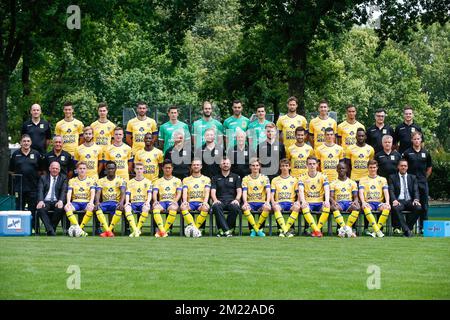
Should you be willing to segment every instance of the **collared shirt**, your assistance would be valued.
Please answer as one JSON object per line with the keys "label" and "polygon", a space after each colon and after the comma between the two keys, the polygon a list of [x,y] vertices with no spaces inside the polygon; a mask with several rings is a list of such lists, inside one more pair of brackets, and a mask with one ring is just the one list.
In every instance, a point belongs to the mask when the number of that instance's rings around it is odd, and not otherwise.
{"label": "collared shirt", "polygon": [[21,134],[26,134],[30,135],[32,142],[31,148],[37,151],[42,155],[44,155],[46,151],[46,140],[51,140],[51,127],[48,121],[41,119],[36,125],[31,119],[23,123],[22,127]]}
{"label": "collared shirt", "polygon": [[242,187],[241,182],[241,178],[236,174],[231,172],[225,177],[221,172],[216,176],[214,176],[212,180],[211,189],[216,189],[216,195],[217,199],[225,204],[227,204],[235,200],[237,193],[237,189]]}
{"label": "collared shirt", "polygon": [[[31,149],[29,153],[26,156],[22,151],[22,149],[17,149],[12,155],[10,159],[9,171],[14,172],[16,174],[22,174],[22,192],[37,191],[39,177],[38,172],[41,166],[41,161],[40,154],[38,151]],[[16,192],[20,191],[20,177],[17,176],[14,180],[14,191]]]}
{"label": "collared shirt", "polygon": [[396,173],[397,171],[397,167],[398,163],[401,158],[402,157],[400,153],[394,150],[392,151],[388,154],[383,150],[380,152],[376,153],[375,157],[374,158],[378,163],[378,174],[383,177],[387,178],[392,174]]}
{"label": "collared shirt", "polygon": [[214,148],[210,149],[205,143],[201,149],[197,149],[195,152],[195,157],[202,159],[202,165],[201,174],[211,178],[214,176],[219,174],[221,170],[220,167],[220,163],[222,159],[225,154],[225,152],[222,146],[215,144]]}
{"label": "collared shirt", "polygon": [[57,156],[54,150],[54,149],[49,152],[45,154],[43,162],[43,163],[48,173],[51,162],[57,161],[60,165],[60,173],[66,175],[67,177],[68,172],[73,171],[73,158],[71,154],[69,152],[62,150],[60,154]]}
{"label": "collared shirt", "polygon": [[[400,200],[406,200],[405,197],[405,195],[408,191],[408,187],[407,178],[408,174],[406,172],[403,176],[402,174],[398,173],[400,181],[400,194],[398,198]],[[403,179],[402,177],[404,177],[404,181]],[[405,188],[406,190],[403,189]]]}
{"label": "collared shirt", "polygon": [[427,168],[432,167],[432,161],[430,153],[426,149],[421,149],[417,153],[413,148],[409,148],[403,153],[403,157],[408,161],[408,173],[415,175],[417,178],[418,182],[427,182],[426,175]]}
{"label": "collared shirt", "polygon": [[390,126],[386,124],[384,124],[384,125],[381,129],[379,128],[375,125],[372,126],[367,129],[367,136],[366,143],[370,145],[374,148],[375,152],[376,153],[381,152],[383,149],[382,143],[382,139],[384,135],[389,135],[393,137],[393,143],[395,143],[395,133],[394,129]]}
{"label": "collared shirt", "polygon": [[[54,177],[50,175],[50,184],[48,192],[46,196],[45,197],[44,201],[56,201],[58,200],[56,194],[56,185],[58,178],[58,176]],[[55,188],[53,195],[53,200],[52,197],[52,188]]]}
{"label": "collared shirt", "polygon": [[[421,128],[413,122],[411,125],[407,125],[407,124],[403,122],[403,123],[397,126],[395,130],[395,139],[394,139],[397,144],[397,142],[399,143],[399,147],[398,152],[402,153],[407,149],[412,147],[411,136],[412,133],[416,131],[422,132]],[[424,138],[422,135],[422,139],[424,142]]]}

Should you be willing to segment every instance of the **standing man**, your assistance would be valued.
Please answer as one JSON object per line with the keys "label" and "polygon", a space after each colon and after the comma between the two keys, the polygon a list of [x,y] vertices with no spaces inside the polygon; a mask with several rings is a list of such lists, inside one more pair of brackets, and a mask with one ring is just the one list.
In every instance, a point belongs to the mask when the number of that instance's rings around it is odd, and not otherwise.
{"label": "standing man", "polygon": [[129,174],[132,169],[133,156],[132,155],[131,149],[128,145],[123,142],[124,132],[121,127],[116,127],[114,130],[114,136],[113,144],[105,147],[104,158],[102,162],[100,172],[106,169],[106,163],[109,161],[114,161],[116,168],[115,175],[116,175],[127,181],[129,180]]}
{"label": "standing man", "polygon": [[30,111],[31,115],[31,119],[23,123],[22,127],[21,134],[27,134],[31,137],[32,143],[31,148],[39,152],[43,156],[45,155],[48,145],[49,147],[51,136],[51,127],[49,122],[41,118],[41,106],[38,104],[33,104]]}
{"label": "standing man", "polygon": [[357,121],[356,118],[357,111],[355,106],[349,104],[346,108],[346,118],[343,122],[338,125],[337,136],[338,144],[342,146],[345,153],[346,153],[347,149],[352,146],[356,144],[356,137],[357,129],[360,128],[365,129],[364,125]]}
{"label": "standing man", "polygon": [[358,183],[362,177],[368,176],[368,169],[367,165],[368,161],[374,159],[374,149],[370,145],[366,144],[366,134],[363,128],[358,128],[356,134],[356,144],[348,148],[346,153],[346,157],[350,163],[350,178]]}
{"label": "standing man", "polygon": [[[120,221],[124,208],[126,185],[126,180],[116,174],[117,170],[117,166],[114,161],[108,160],[105,166],[106,172],[106,176],[98,180],[95,199],[95,206],[97,209],[96,214],[104,232],[99,235],[102,237],[114,237],[113,231],[116,224]],[[103,213],[106,213],[113,217],[109,226]]]}
{"label": "standing man", "polygon": [[287,105],[288,113],[280,117],[277,121],[276,125],[279,131],[280,137],[279,135],[280,142],[284,144],[286,150],[287,151],[291,145],[295,144],[296,140],[295,133],[295,129],[300,126],[307,129],[307,122],[306,118],[301,115],[297,114],[298,100],[296,97],[292,96],[287,99]]}
{"label": "standing man", "polygon": [[160,166],[163,162],[164,158],[162,151],[154,147],[154,141],[151,133],[147,133],[144,139],[145,145],[144,149],[140,150],[134,157],[134,161],[135,163],[139,162],[144,164],[144,176],[153,183],[159,178]]}
{"label": "standing man", "polygon": [[243,131],[246,132],[248,128],[250,121],[248,118],[242,115],[243,108],[241,100],[234,100],[232,106],[233,115],[228,118],[224,121],[223,127],[225,136],[226,149],[231,149],[235,145],[236,133],[237,128],[239,128]]}
{"label": "standing man", "polygon": [[[218,237],[232,237],[232,229],[234,229],[236,221],[236,217],[240,214],[240,201],[242,194],[241,178],[230,171],[231,165],[230,159],[224,157],[220,165],[221,173],[212,179],[211,192],[211,198],[213,202],[212,211],[216,218],[217,226],[219,230]],[[225,220],[224,210],[228,210],[228,215]]]}
{"label": "standing man", "polygon": [[156,142],[158,136],[158,132],[157,125],[154,119],[147,117],[147,104],[144,102],[138,102],[136,110],[137,116],[129,121],[126,128],[126,142],[132,149],[133,155],[136,155],[138,151],[144,148],[144,138],[147,133],[150,133],[152,136],[153,142]]}
{"label": "standing man", "polygon": [[[397,216],[397,219],[400,223],[405,237],[411,237],[413,236],[412,232],[414,225],[417,221],[421,208],[419,199],[420,197],[417,180],[415,176],[407,173],[408,167],[408,162],[404,159],[400,159],[398,166],[398,173],[392,174],[389,178],[389,192],[392,203],[392,213]],[[406,217],[401,212],[408,209],[411,213],[406,215]]]}
{"label": "standing man", "polygon": [[93,140],[93,130],[90,126],[83,128],[83,133],[84,143],[76,148],[74,158],[75,162],[82,161],[86,162],[87,168],[87,176],[95,179],[96,181],[98,178],[98,174],[100,171],[100,164],[102,160],[102,147],[95,144]]}
{"label": "standing man", "polygon": [[321,172],[327,176],[329,182],[336,180],[338,175],[336,169],[339,162],[344,159],[344,152],[341,146],[334,143],[335,133],[334,129],[331,127],[325,128],[325,143],[321,145],[315,149],[315,153],[317,157],[320,162],[321,168]]}
{"label": "standing man", "polygon": [[422,207],[422,211],[420,215],[419,226],[422,234],[423,232],[423,222],[428,219],[428,205],[429,191],[427,179],[429,178],[432,172],[432,159],[430,153],[426,149],[422,148],[422,132],[417,131],[412,134],[412,147],[408,149],[403,153],[403,157],[408,161],[408,173],[415,175],[417,179],[420,197],[420,203]]}
{"label": "standing man", "polygon": [[307,168],[306,159],[310,156],[315,156],[314,150],[311,146],[305,143],[306,135],[306,130],[303,126],[298,126],[295,130],[296,143],[287,148],[286,157],[290,160],[291,168],[291,175],[298,179],[299,177],[307,172]]}
{"label": "standing man", "polygon": [[418,132],[422,133],[422,141],[424,140],[422,130],[416,123],[413,122],[414,115],[412,106],[406,105],[403,111],[403,116],[404,120],[403,123],[398,125],[395,130],[395,143],[399,143],[398,149],[399,153],[403,154],[407,149],[412,147],[412,135],[414,132]]}
{"label": "standing man", "polygon": [[247,132],[248,134],[249,146],[255,150],[256,150],[259,143],[263,142],[266,138],[265,127],[270,121],[266,120],[266,113],[264,104],[258,104],[256,110],[257,119],[253,121],[249,124]]}
{"label": "standing man", "polygon": [[102,148],[102,153],[104,154],[109,146],[111,145],[111,141],[113,137],[116,125],[110,121],[107,117],[108,113],[108,108],[107,104],[103,102],[98,105],[98,114],[99,118],[94,122],[90,125],[93,129],[94,133],[94,143]]}
{"label": "standing man", "polygon": [[389,135],[394,138],[395,134],[394,129],[390,125],[386,124],[385,125],[386,111],[380,108],[375,111],[375,124],[367,129],[367,143],[373,147],[376,153],[377,153],[383,150],[382,139],[385,135]]}
{"label": "standing man", "polygon": [[393,137],[389,135],[384,135],[382,139],[382,144],[383,148],[380,152],[376,153],[374,158],[378,163],[379,167],[378,172],[379,175],[387,179],[389,178],[389,176],[397,172],[397,167],[398,163],[401,158],[401,154],[397,151],[392,149],[393,143]]}
{"label": "standing man", "polygon": [[223,125],[217,120],[212,117],[213,108],[211,103],[208,101],[204,101],[202,108],[202,117],[193,123],[192,128],[192,143],[195,149],[200,149],[205,143],[205,134],[206,130],[211,128],[214,129],[215,135],[215,142],[223,146]]}
{"label": "standing man", "polygon": [[[367,219],[373,228],[373,233],[368,233],[366,229],[365,234],[375,237],[385,237],[381,229],[386,223],[390,212],[389,195],[389,190],[387,180],[383,177],[378,176],[377,172],[378,168],[378,163],[374,160],[368,160],[368,169],[369,173],[368,176],[362,178],[359,183],[359,195],[364,213]],[[371,211],[381,211],[381,214],[377,223]]]}
{"label": "standing man", "polygon": [[262,142],[258,145],[257,152],[257,158],[259,159],[261,166],[261,174],[268,176],[270,181],[275,177],[279,175],[280,171],[280,160],[286,158],[286,153],[284,145],[276,138],[277,132],[276,127],[274,123],[270,123],[266,125],[266,140]]}
{"label": "standing man", "polygon": [[60,164],[60,173],[64,175],[69,179],[73,177],[73,158],[71,154],[63,150],[63,140],[61,136],[55,135],[53,138],[53,147],[51,151],[45,154],[43,162],[44,167],[49,168],[51,163],[55,161]]}
{"label": "standing man", "polygon": [[215,140],[215,131],[212,127],[205,130],[205,144],[201,148],[195,150],[195,157],[201,159],[202,163],[201,169],[201,173],[207,177],[211,178],[220,173],[220,163],[225,155],[223,144],[216,144]]}
{"label": "standing man", "polygon": [[188,126],[187,124],[183,122],[178,120],[179,113],[177,106],[171,106],[168,110],[169,121],[165,123],[160,127],[159,140],[161,144],[161,148],[165,154],[167,150],[175,144],[174,139],[174,132],[180,130],[184,132],[184,138],[186,142],[190,143],[191,139]]}
{"label": "standing man", "polygon": [[74,112],[73,106],[71,102],[65,102],[63,110],[64,114],[64,118],[57,123],[55,127],[55,135],[60,135],[63,139],[63,150],[69,152],[73,157],[76,149],[83,141],[82,135],[84,126],[82,122],[74,118],[73,114]]}
{"label": "standing man", "polygon": [[[41,176],[39,180],[37,199],[38,203],[36,208],[38,215],[43,222],[48,236],[56,236],[56,228],[64,213],[64,202],[66,198],[67,188],[67,181],[66,176],[60,174],[60,164],[55,161],[50,164],[49,170],[50,174]],[[49,211],[53,211],[50,219],[49,215]]]}
{"label": "standing man", "polygon": [[318,111],[319,109],[319,115],[310,121],[309,128],[309,136],[310,142],[312,147],[316,150],[325,142],[325,129],[331,127],[334,133],[338,132],[337,131],[337,124],[335,120],[329,117],[328,113],[329,111],[329,105],[327,100],[324,99],[319,102]]}
{"label": "standing man", "polygon": [[181,180],[189,176],[190,174],[189,170],[193,156],[190,141],[185,139],[185,133],[183,129],[179,129],[173,132],[174,145],[167,149],[164,155],[164,159],[170,159],[174,166],[173,175]]}
{"label": "standing man", "polygon": [[[35,215],[39,177],[39,172],[41,164],[40,157],[40,153],[37,151],[30,148],[32,143],[31,138],[28,134],[23,134],[20,141],[21,148],[13,152],[10,159],[9,168],[9,173],[22,175],[13,177],[14,187],[13,191],[16,197],[16,210],[25,210],[25,204],[27,205],[27,209],[32,212],[32,226],[36,231],[35,224],[38,225],[38,220]],[[19,196],[19,192],[23,192],[21,196]]]}

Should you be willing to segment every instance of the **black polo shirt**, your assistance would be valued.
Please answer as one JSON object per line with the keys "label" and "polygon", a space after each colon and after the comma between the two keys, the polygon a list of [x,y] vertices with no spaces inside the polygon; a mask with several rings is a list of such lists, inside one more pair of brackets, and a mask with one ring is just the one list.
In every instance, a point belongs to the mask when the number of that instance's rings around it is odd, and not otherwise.
{"label": "black polo shirt", "polygon": [[165,159],[170,159],[173,164],[173,175],[178,178],[182,180],[190,175],[190,170],[191,162],[193,157],[192,150],[189,144],[185,144],[183,148],[179,150],[175,149],[174,146],[170,147],[166,152],[164,156]]}
{"label": "black polo shirt", "polygon": [[426,150],[422,148],[418,153],[413,148],[409,148],[403,153],[403,157],[408,161],[408,173],[416,175],[418,181],[423,183],[427,181],[426,178],[426,169],[432,167],[432,161],[430,153]]}
{"label": "black polo shirt", "polygon": [[243,150],[239,149],[236,144],[232,149],[228,150],[228,154],[227,154],[231,161],[231,172],[236,173],[242,180],[247,174],[248,176],[251,172],[249,163],[251,158],[256,157],[256,152],[250,148],[246,144]]}
{"label": "black polo shirt", "polygon": [[201,173],[206,176],[212,179],[216,175],[217,175],[221,172],[220,165],[221,161],[225,154],[224,148],[216,143],[214,149],[208,149],[204,143],[202,148],[195,151],[195,157],[202,160],[202,166]]}
{"label": "black polo shirt", "polygon": [[211,189],[216,189],[216,196],[218,200],[225,204],[232,202],[236,197],[238,188],[242,188],[241,181],[240,177],[237,174],[230,172],[227,177],[223,176],[222,172],[212,178]]}
{"label": "black polo shirt", "polygon": [[[21,149],[17,149],[19,150],[14,151],[10,159],[9,167],[9,171],[13,172],[16,174],[22,174],[22,191],[25,192],[33,191],[37,191],[39,176],[39,172],[41,165],[41,160],[40,153],[32,148],[28,154],[29,155],[24,154]],[[14,192],[20,191],[20,177],[16,177],[14,180]]]}
{"label": "black polo shirt", "polygon": [[367,140],[366,138],[366,143],[370,145],[374,148],[376,154],[377,153],[383,151],[382,141],[382,137],[385,135],[391,135],[393,138],[393,144],[395,144],[395,133],[394,129],[390,126],[386,124],[384,124],[384,125],[381,129],[374,125],[368,128],[366,132]]}
{"label": "black polo shirt", "polygon": [[54,150],[51,151],[45,154],[43,162],[43,166],[44,166],[46,171],[49,172],[49,167],[52,162],[57,161],[60,165],[61,169],[60,173],[66,175],[67,177],[68,172],[73,171],[74,169],[74,165],[73,158],[70,153],[67,152],[63,150],[61,152],[58,157],[55,153]]}
{"label": "black polo shirt", "polygon": [[[399,147],[398,152],[402,153],[406,150],[412,147],[411,136],[412,132],[418,131],[422,133],[422,131],[420,127],[414,123],[410,125],[408,125],[403,122],[403,123],[397,126],[395,130],[395,141],[399,143]],[[424,137],[422,134],[422,141],[424,141]]]}
{"label": "black polo shirt", "polygon": [[41,119],[38,124],[34,124],[31,119],[25,122],[24,122],[22,126],[21,133],[30,135],[32,142],[31,148],[36,150],[43,156],[46,152],[46,139],[50,140],[52,138],[51,133],[51,127],[49,122],[45,120]]}
{"label": "black polo shirt", "polygon": [[281,159],[286,158],[286,153],[284,144],[277,140],[271,145],[267,140],[262,142],[257,146],[257,150],[256,154],[261,164],[261,174],[268,176],[270,180],[281,173],[279,168]]}
{"label": "black polo shirt", "polygon": [[386,178],[387,179],[391,174],[395,174],[397,171],[397,167],[398,163],[401,158],[401,154],[398,152],[394,150],[389,153],[391,154],[387,154],[383,149],[381,152],[376,153],[374,158],[378,163],[378,175],[379,175]]}

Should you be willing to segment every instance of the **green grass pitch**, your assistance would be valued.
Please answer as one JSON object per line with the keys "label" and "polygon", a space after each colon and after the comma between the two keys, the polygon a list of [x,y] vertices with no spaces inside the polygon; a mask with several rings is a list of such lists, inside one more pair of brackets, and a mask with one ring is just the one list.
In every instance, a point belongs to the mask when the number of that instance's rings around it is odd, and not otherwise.
{"label": "green grass pitch", "polygon": [[[59,236],[55,238],[45,237],[0,238],[0,299],[206,299],[432,299],[450,299],[450,238],[429,238],[417,237],[409,239],[399,237],[342,239],[335,237],[325,237],[321,239],[301,237],[287,238],[270,237],[262,238],[251,238],[247,236],[228,238],[203,237],[199,239],[183,238],[176,236],[163,239],[156,239],[147,235],[140,238],[117,237],[104,239],[99,237],[73,238]],[[80,289],[68,289],[67,282],[74,275],[66,270],[72,265],[80,266]],[[370,266],[379,266],[379,289],[368,289],[367,282],[375,276]]]}

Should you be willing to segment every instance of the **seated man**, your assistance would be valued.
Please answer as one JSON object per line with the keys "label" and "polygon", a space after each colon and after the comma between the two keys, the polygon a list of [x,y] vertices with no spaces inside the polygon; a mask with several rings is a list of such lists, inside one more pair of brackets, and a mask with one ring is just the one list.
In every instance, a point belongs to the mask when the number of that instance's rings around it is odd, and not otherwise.
{"label": "seated man", "polygon": [[210,178],[201,174],[202,166],[202,161],[199,159],[194,159],[191,164],[191,168],[192,174],[188,177],[184,178],[182,182],[183,187],[182,196],[183,201],[181,207],[182,215],[185,216],[191,215],[190,211],[200,211],[200,213],[197,217],[195,223],[195,228],[200,228],[204,223],[208,215],[210,207],[208,203],[210,194],[211,182]]}
{"label": "seated man", "polygon": [[[163,177],[156,180],[153,189],[153,212],[154,218],[159,230],[155,233],[155,237],[167,237],[168,233],[167,232],[176,220],[176,216],[178,209],[178,202],[181,197],[182,184],[180,179],[175,177],[172,175],[173,167],[171,160],[165,159],[163,163]],[[184,216],[186,223],[190,224],[194,223],[192,216],[189,213],[185,216]],[[163,226],[163,221],[160,212],[168,212],[165,224]],[[141,226],[141,219],[138,224],[139,229]]]}
{"label": "seated man", "polygon": [[[100,179],[97,184],[97,190],[95,200],[95,204],[97,209],[96,213],[97,217],[101,224],[104,232],[99,235],[102,237],[114,237],[113,229],[120,220],[124,206],[126,186],[126,182],[124,178],[116,175],[117,166],[115,162],[107,160],[106,165],[106,177]],[[108,226],[104,213],[112,214],[112,218],[110,226]]]}
{"label": "seated man", "polygon": [[[78,221],[73,212],[76,211],[86,211],[80,226],[81,230],[89,222],[93,215],[96,184],[95,178],[87,177],[87,164],[83,161],[79,161],[76,165],[78,176],[69,180],[67,196],[67,203],[65,207],[66,214],[68,219],[72,225],[78,225]],[[88,234],[83,230],[81,236],[86,237]]]}
{"label": "seated man", "polygon": [[[390,210],[388,185],[386,179],[377,175],[378,165],[377,160],[369,160],[368,165],[369,175],[360,179],[359,185],[359,195],[364,213],[367,219],[374,229],[372,233],[366,231],[365,233],[373,237],[383,237],[384,235],[381,229],[388,219]],[[372,213],[372,210],[377,211],[381,210],[382,212],[377,223]]]}
{"label": "seated man", "polygon": [[[290,164],[289,160],[284,158],[280,160],[280,165],[281,175],[274,178],[271,184],[271,200],[275,218],[279,226],[279,237],[293,237],[294,233],[290,229],[297,218],[300,210],[300,205],[296,198],[298,180],[290,175]],[[286,224],[281,211],[292,211],[289,218]]]}
{"label": "seated man", "polygon": [[[356,233],[351,228],[356,221],[359,215],[360,207],[358,199],[358,190],[356,182],[347,177],[347,164],[344,162],[340,162],[337,167],[338,179],[334,181],[330,184],[330,191],[331,209],[337,223],[340,227],[338,233],[338,237],[344,237],[346,234],[352,237],[356,237]],[[346,225],[344,219],[340,213],[345,212],[351,213],[348,218]]]}
{"label": "seated man", "polygon": [[[252,237],[258,236],[265,237],[264,231],[259,229],[262,223],[268,215],[271,209],[270,202],[271,193],[270,182],[267,176],[260,174],[261,166],[257,158],[252,158],[250,161],[251,174],[244,177],[242,181],[242,185],[243,195],[242,194],[243,201],[242,210],[252,228],[250,235]],[[261,216],[263,216],[261,224],[256,222],[250,210],[257,211],[262,211]]]}
{"label": "seated man", "polygon": [[132,237],[139,237],[141,233],[140,228],[137,227],[134,218],[133,213],[141,214],[139,221],[140,226],[142,226],[148,216],[148,213],[150,209],[150,205],[152,189],[151,181],[144,177],[144,164],[138,161],[134,166],[136,176],[127,183],[127,188],[125,202],[125,215],[133,231],[129,236]]}
{"label": "seated man", "polygon": [[[299,186],[299,198],[301,202],[301,206],[305,221],[309,224],[313,231],[311,234],[312,237],[322,237],[323,235],[321,229],[324,224],[328,219],[330,208],[330,204],[329,197],[330,193],[329,184],[326,174],[317,171],[318,162],[317,158],[313,156],[309,156],[307,159],[308,172],[304,175],[300,177]],[[318,224],[316,225],[314,218],[311,214],[311,211],[315,211],[319,212],[322,211]]]}
{"label": "seated man", "polygon": [[[401,159],[398,164],[398,173],[389,176],[389,193],[392,206],[392,211],[397,217],[403,230],[405,237],[411,237],[413,236],[412,232],[414,225],[417,221],[421,210],[421,205],[419,201],[420,196],[419,192],[417,179],[415,175],[409,174],[407,173],[408,167],[408,163],[406,159]],[[405,217],[402,213],[405,209],[412,212]]]}

